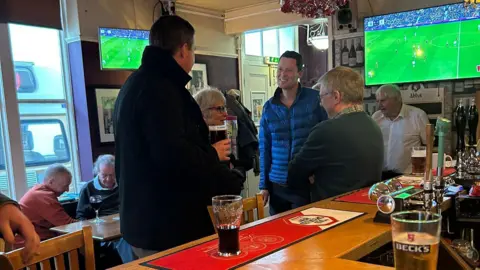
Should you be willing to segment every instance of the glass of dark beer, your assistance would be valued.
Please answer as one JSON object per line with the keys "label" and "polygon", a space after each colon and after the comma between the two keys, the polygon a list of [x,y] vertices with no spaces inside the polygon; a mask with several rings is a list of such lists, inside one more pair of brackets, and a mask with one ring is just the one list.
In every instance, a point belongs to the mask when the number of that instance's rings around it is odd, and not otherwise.
{"label": "glass of dark beer", "polygon": [[419,147],[413,147],[412,150],[411,154],[412,172],[413,175],[424,175],[425,171],[426,163],[426,147],[422,146],[417,146]]}
{"label": "glass of dark beer", "polygon": [[209,132],[210,142],[212,145],[222,140],[224,140],[228,138],[227,135],[227,126],[225,125],[221,125],[219,126],[209,126]]}
{"label": "glass of dark beer", "polygon": [[391,214],[392,235],[394,254],[395,269],[400,270],[433,270],[437,269],[437,265],[441,226],[441,215],[422,211],[406,211]]}
{"label": "glass of dark beer", "polygon": [[219,256],[226,257],[235,256],[241,253],[240,249],[239,232],[242,216],[243,218],[243,204],[241,196],[231,195],[224,195],[220,196],[216,196],[212,198],[212,204],[215,222],[215,225],[217,229],[219,241],[218,252]]}

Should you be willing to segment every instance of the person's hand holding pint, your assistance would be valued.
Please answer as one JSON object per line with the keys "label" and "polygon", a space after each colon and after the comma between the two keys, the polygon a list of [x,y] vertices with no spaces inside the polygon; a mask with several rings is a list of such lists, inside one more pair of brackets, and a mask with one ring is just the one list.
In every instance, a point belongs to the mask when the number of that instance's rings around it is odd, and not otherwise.
{"label": "person's hand holding pint", "polygon": [[215,143],[212,145],[215,149],[217,152],[220,161],[228,161],[230,160],[231,148],[231,143],[230,139],[225,139]]}

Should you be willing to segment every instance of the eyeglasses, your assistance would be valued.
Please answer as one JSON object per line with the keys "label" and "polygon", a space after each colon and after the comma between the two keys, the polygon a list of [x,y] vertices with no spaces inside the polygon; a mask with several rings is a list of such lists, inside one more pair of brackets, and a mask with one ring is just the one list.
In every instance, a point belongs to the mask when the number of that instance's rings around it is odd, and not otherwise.
{"label": "eyeglasses", "polygon": [[218,106],[214,107],[207,108],[210,110],[216,110],[218,112],[223,113],[221,112],[226,112],[227,110],[228,109],[224,106]]}
{"label": "eyeglasses", "polygon": [[328,93],[321,94],[319,95],[320,99],[322,99],[326,96],[332,93],[333,92],[326,92]]}

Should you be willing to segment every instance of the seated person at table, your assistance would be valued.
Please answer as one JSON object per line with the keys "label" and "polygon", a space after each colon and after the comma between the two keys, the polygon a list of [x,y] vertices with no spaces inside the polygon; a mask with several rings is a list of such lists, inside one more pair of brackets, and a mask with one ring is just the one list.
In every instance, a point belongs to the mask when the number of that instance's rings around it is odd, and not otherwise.
{"label": "seated person at table", "polygon": [[309,186],[309,176],[314,175],[310,182],[315,182],[312,186],[312,201],[317,201],[371,185],[381,180],[383,161],[383,138],[379,126],[363,110],[363,95],[364,81],[361,75],[352,69],[345,67],[337,67],[321,77],[314,88],[319,90],[320,102],[327,112],[329,119],[314,126],[306,142],[299,152],[289,164],[288,185],[293,188],[304,188]]}
{"label": "seated person at table", "polygon": [[90,203],[90,199],[93,195],[102,199],[98,211],[100,216],[105,216],[119,213],[119,207],[120,203],[119,198],[119,191],[115,176],[115,159],[113,155],[101,155],[96,160],[93,171],[95,176],[93,180],[84,185],[79,195],[79,201],[77,207],[76,218],[82,220],[96,218],[96,212]]}
{"label": "seated person at table", "polygon": [[[95,162],[93,171],[95,176],[93,180],[84,185],[80,193],[77,209],[77,218],[81,220],[96,218],[96,213],[90,202],[90,197],[97,196],[102,199],[98,209],[99,217],[109,215],[118,214],[120,205],[119,196],[119,191],[115,174],[115,156],[107,154],[105,155],[100,155]],[[134,260],[133,253],[130,245],[122,238],[116,241],[104,242],[101,245],[104,251],[108,251],[108,249],[115,249],[118,253],[124,263]]]}
{"label": "seated person at table", "polygon": [[[68,192],[73,177],[67,168],[60,164],[53,164],[46,169],[44,176],[43,183],[34,186],[23,196],[19,202],[20,207],[22,211],[30,220],[33,224],[37,233],[42,241],[54,237],[58,234],[50,230],[50,228],[75,222],[78,221],[68,215],[63,208],[58,199],[64,192]],[[17,246],[21,246],[23,242],[23,239],[17,239]]]}

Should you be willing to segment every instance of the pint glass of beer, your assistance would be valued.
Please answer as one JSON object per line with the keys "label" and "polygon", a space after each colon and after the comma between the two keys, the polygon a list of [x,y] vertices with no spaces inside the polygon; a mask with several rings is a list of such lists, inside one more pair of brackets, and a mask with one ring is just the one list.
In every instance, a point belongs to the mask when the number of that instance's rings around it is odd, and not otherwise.
{"label": "pint glass of beer", "polygon": [[417,211],[406,211],[395,213],[391,215],[392,235],[394,254],[395,269],[400,270],[433,270],[437,269],[437,264],[441,227],[441,215],[427,212]]}
{"label": "pint glass of beer", "polygon": [[219,141],[227,139],[227,129],[226,125],[220,125],[218,126],[209,126],[209,130],[210,142],[212,145]]}
{"label": "pint glass of beer", "polygon": [[242,252],[240,250],[239,231],[243,214],[243,204],[241,196],[231,195],[223,195],[221,196],[216,196],[212,198],[212,205],[215,221],[215,225],[217,229],[219,242],[218,251],[219,256],[228,257],[238,255]]}
{"label": "pint glass of beer", "polygon": [[426,147],[422,146],[418,146],[420,147],[413,147],[412,150],[411,154],[412,172],[413,175],[424,175],[425,171],[426,161]]}

